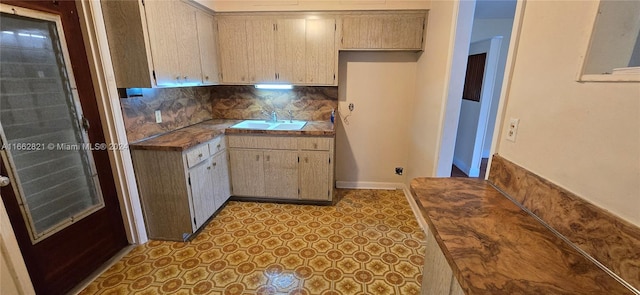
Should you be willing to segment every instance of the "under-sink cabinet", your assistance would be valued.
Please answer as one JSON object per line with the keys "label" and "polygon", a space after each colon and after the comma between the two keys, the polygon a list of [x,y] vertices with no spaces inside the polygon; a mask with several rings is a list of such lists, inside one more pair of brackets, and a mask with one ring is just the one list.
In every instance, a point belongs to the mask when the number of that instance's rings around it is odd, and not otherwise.
{"label": "under-sink cabinet", "polygon": [[246,197],[291,200],[332,201],[334,172],[334,137],[308,137],[257,135],[228,135],[230,165],[232,188],[232,196],[237,197]]}
{"label": "under-sink cabinet", "polygon": [[137,150],[132,151],[133,162],[144,213],[149,238],[183,241],[198,230],[226,201],[230,195],[230,185],[227,154],[223,135],[208,142],[198,145],[185,151]]}

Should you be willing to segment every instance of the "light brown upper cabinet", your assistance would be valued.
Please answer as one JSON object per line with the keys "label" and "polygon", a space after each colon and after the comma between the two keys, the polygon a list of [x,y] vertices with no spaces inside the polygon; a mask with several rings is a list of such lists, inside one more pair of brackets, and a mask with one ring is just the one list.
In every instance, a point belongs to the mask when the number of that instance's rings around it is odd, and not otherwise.
{"label": "light brown upper cabinet", "polygon": [[126,1],[110,0],[101,2],[107,31],[107,36],[115,72],[117,86],[122,88],[145,87],[164,87],[209,84],[215,83],[217,79],[217,63],[211,59],[216,59],[214,21],[212,16],[183,1]]}
{"label": "light brown upper cabinet", "polygon": [[218,31],[220,50],[222,82],[226,84],[287,83],[299,85],[336,85],[336,62],[337,50],[335,46],[336,32],[336,22],[334,18],[318,19],[292,18],[277,18],[266,16],[236,16],[226,15],[218,17]]}
{"label": "light brown upper cabinet", "polygon": [[345,15],[343,18],[342,31],[341,50],[403,50],[420,51],[423,47],[423,42],[424,30],[426,22],[426,12],[422,11],[416,12],[391,12],[364,14]]}
{"label": "light brown upper cabinet", "polygon": [[198,38],[201,69],[202,69],[201,76],[201,80],[203,84],[219,84],[219,68],[217,58],[217,50],[215,30],[215,22],[213,16],[206,12],[198,10],[196,13],[196,21]]}

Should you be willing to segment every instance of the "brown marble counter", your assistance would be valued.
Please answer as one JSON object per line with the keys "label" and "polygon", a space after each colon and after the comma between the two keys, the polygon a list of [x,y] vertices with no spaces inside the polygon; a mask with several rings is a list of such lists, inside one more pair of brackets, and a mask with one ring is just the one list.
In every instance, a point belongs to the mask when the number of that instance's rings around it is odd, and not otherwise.
{"label": "brown marble counter", "polygon": [[332,123],[321,121],[309,121],[301,130],[287,131],[268,130],[234,129],[228,128],[231,126],[243,120],[213,119],[170,132],[141,141],[129,144],[130,149],[149,150],[182,151],[208,141],[220,135],[227,134],[262,134],[279,135],[302,136],[332,136],[336,134]]}
{"label": "brown marble counter", "polygon": [[453,271],[454,275],[466,294],[633,294],[633,293],[547,228],[483,180],[459,178],[416,178],[411,183],[411,190],[422,214]]}

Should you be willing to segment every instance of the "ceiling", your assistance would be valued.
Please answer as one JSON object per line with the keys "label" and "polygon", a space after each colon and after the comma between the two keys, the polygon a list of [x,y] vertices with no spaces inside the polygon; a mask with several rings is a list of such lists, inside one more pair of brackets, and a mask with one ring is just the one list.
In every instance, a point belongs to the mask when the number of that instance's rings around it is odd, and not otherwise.
{"label": "ceiling", "polygon": [[476,0],[475,17],[479,19],[502,18],[513,18],[514,16],[516,4],[516,0]]}

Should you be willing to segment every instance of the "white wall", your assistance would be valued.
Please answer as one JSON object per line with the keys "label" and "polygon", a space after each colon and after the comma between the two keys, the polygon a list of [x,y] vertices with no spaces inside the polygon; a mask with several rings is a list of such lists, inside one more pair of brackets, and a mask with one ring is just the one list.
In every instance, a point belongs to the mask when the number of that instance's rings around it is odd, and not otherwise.
{"label": "white wall", "polygon": [[475,1],[433,1],[429,13],[425,39],[425,47],[417,63],[416,82],[416,97],[412,110],[410,141],[408,146],[409,160],[406,180],[408,184],[414,177],[436,176],[448,176],[451,170],[459,112],[461,103],[459,99],[450,99],[450,97],[461,97],[470,38]]}
{"label": "white wall", "polygon": [[505,116],[501,125],[504,131],[509,118],[521,118],[516,143],[505,141],[503,130],[498,141],[497,152],[507,159],[573,192],[591,202],[635,224],[640,226],[640,84],[636,82],[593,82],[579,83],[575,81],[588,43],[593,19],[597,11],[598,1],[528,1],[525,9],[518,47],[509,90],[506,94]]}
{"label": "white wall", "polygon": [[496,123],[497,112],[500,96],[500,92],[503,83],[504,71],[511,37],[511,33],[513,22],[513,18],[509,18],[505,19],[474,19],[473,28],[471,39],[472,44],[474,42],[491,38],[495,36],[503,36],[500,50],[500,54],[497,67],[495,89],[491,105],[489,116],[489,120],[487,124],[486,137],[483,148],[483,158],[488,158],[490,155],[491,146],[495,123]]}
{"label": "white wall", "polygon": [[[395,175],[394,167],[406,167],[408,159],[406,151],[409,140],[409,117],[414,96],[417,57],[415,53],[386,52],[341,52],[339,59],[339,106],[341,117],[336,123],[337,150],[336,161],[336,179],[340,186],[367,186],[385,184],[396,184],[405,182],[403,176]],[[345,123],[345,117],[349,114],[348,103],[354,103],[355,109]]]}
{"label": "white wall", "polygon": [[428,9],[431,0],[391,0],[379,1],[375,0],[371,1],[353,0],[194,0],[205,7],[218,12],[241,11],[311,11],[334,10],[378,10],[401,9]]}

